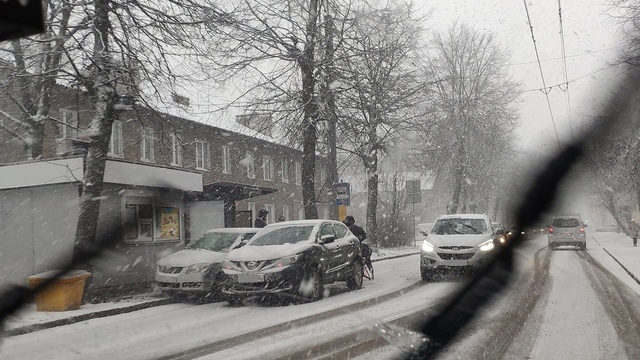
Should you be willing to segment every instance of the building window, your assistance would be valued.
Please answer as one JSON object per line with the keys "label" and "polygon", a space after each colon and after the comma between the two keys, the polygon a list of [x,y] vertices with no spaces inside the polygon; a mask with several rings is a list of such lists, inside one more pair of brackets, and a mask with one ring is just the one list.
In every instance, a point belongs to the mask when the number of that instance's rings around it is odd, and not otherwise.
{"label": "building window", "polygon": [[289,163],[288,159],[282,159],[281,162],[282,180],[284,183],[288,183],[289,181]]}
{"label": "building window", "polygon": [[323,219],[328,219],[330,218],[329,213],[329,208],[325,206],[323,210]]}
{"label": "building window", "polygon": [[125,198],[125,202],[123,216],[123,221],[125,237],[125,242],[130,243],[162,241],[181,241],[181,210],[179,206],[158,204],[151,198]]}
{"label": "building window", "polygon": [[273,180],[273,169],[272,158],[269,156],[263,156],[263,178],[266,180]]}
{"label": "building window", "polygon": [[267,224],[271,224],[274,223],[274,217],[275,215],[274,210],[274,206],[271,204],[265,204],[264,207],[268,212],[267,217]]}
{"label": "building window", "polygon": [[196,164],[196,168],[204,170],[210,169],[210,152],[209,143],[205,141],[195,141],[195,150]]}
{"label": "building window", "polygon": [[171,144],[171,165],[176,166],[182,166],[182,144],[179,138],[176,133],[172,133],[170,134]]}
{"label": "building window", "polygon": [[320,169],[320,185],[323,186],[325,185],[326,177],[326,171],[324,169]]}
{"label": "building window", "polygon": [[230,150],[228,146],[222,146],[222,172],[226,174],[230,174],[231,173],[230,154]]}
{"label": "building window", "polygon": [[301,162],[296,162],[295,165],[295,184],[298,185],[302,185],[302,166]]}
{"label": "building window", "polygon": [[298,219],[300,220],[304,220],[305,218],[304,208],[301,204],[298,210]]}
{"label": "building window", "polygon": [[245,166],[246,172],[246,174],[248,178],[255,179],[255,167],[254,156],[252,152],[247,152],[245,157],[243,160]]}
{"label": "building window", "polygon": [[73,139],[77,138],[77,125],[78,127],[77,118],[77,111],[67,110],[60,110],[60,113],[58,127],[58,138],[66,138]]}
{"label": "building window", "polygon": [[153,129],[149,128],[143,128],[142,131],[141,154],[141,159],[145,161],[154,161],[154,142]]}
{"label": "building window", "polygon": [[251,227],[254,224],[256,216],[256,207],[254,202],[248,202],[248,209],[251,213]]}
{"label": "building window", "polygon": [[108,155],[116,157],[123,157],[122,133],[122,122],[117,120],[113,122],[112,127]]}
{"label": "building window", "polygon": [[290,209],[289,205],[283,205],[282,208],[282,216],[283,216],[285,221],[289,221],[290,219]]}

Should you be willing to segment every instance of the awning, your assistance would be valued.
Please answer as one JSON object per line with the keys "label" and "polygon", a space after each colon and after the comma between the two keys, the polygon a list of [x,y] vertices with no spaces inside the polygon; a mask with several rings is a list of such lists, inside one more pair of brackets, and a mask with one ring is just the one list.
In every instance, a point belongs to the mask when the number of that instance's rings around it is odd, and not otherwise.
{"label": "awning", "polygon": [[225,182],[215,182],[217,183],[208,184],[203,186],[202,194],[192,194],[199,200],[228,200],[235,201],[268,194],[275,193],[277,189],[237,183]]}

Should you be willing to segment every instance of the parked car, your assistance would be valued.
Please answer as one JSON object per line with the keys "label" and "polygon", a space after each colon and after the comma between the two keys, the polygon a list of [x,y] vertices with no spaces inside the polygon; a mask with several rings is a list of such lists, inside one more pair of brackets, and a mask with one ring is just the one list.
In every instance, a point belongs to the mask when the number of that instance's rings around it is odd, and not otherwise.
{"label": "parked car", "polygon": [[487,215],[481,214],[454,214],[439,216],[423,243],[420,255],[420,264],[421,276],[424,281],[429,281],[437,271],[453,271],[475,270],[485,263],[493,253],[498,242],[492,229],[491,222]]}
{"label": "parked car", "polygon": [[222,264],[225,277],[223,291],[228,297],[229,303],[239,303],[245,298],[251,296],[271,297],[276,296],[282,299],[291,299],[295,302],[302,301],[313,301],[321,299],[324,293],[324,285],[339,281],[345,281],[349,289],[359,289],[362,285],[362,263],[360,243],[342,222],[328,220],[300,220],[271,224],[262,229],[246,246],[233,250],[227,254]]}
{"label": "parked car", "polygon": [[556,246],[578,246],[582,250],[586,250],[586,235],[585,226],[577,215],[563,215],[553,218],[549,227],[548,240],[548,245],[551,250],[555,250]]}
{"label": "parked car", "polygon": [[241,246],[254,236],[259,229],[253,228],[222,228],[207,231],[202,237],[188,245],[184,249],[158,260],[155,278],[155,282],[160,290],[173,294],[193,294],[204,295],[210,292],[212,287],[203,286],[203,274],[213,266],[221,263],[225,255],[231,250]]}

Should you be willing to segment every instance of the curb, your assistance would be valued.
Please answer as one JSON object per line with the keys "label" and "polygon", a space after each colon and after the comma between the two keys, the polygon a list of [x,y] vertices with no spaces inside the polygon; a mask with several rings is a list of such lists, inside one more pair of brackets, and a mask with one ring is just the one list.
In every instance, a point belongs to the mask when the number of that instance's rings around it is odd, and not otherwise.
{"label": "curb", "polygon": [[[625,266],[614,256],[609,252],[606,248],[602,247],[603,250],[621,267],[634,281],[640,285],[640,279],[634,274]],[[598,245],[602,246],[592,234],[591,237]],[[594,258],[594,259],[597,263],[597,259]]]}
{"label": "curb", "polygon": [[416,255],[421,253],[418,251],[415,252],[409,253],[407,254],[395,255],[384,257],[373,259],[370,261],[374,262],[378,262],[378,261],[394,259],[399,258],[411,256]]}
{"label": "curb", "polygon": [[[8,337],[26,334],[38,331],[52,328],[60,326],[73,324],[84,321],[128,313],[149,308],[173,303],[172,299],[166,298],[162,299],[154,300],[129,306],[93,312],[56,320],[49,321],[42,323],[23,326],[0,332],[0,336],[4,336]],[[405,254],[388,256],[371,260],[375,262],[405,257],[419,254],[419,252]]]}
{"label": "curb", "polygon": [[172,301],[169,299],[159,299],[129,306],[93,312],[56,320],[48,321],[43,323],[28,325],[4,331],[0,335],[7,336],[7,337],[21,335],[41,330],[48,329],[60,326],[72,324],[88,320],[122,314],[162,305],[170,304]]}

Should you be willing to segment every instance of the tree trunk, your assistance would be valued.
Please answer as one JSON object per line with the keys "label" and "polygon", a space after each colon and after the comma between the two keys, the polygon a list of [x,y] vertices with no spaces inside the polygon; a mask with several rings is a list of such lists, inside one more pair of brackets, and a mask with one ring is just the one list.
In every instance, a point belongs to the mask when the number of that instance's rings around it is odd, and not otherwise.
{"label": "tree trunk", "polygon": [[315,62],[315,41],[317,25],[318,7],[318,0],[309,0],[309,18],[307,21],[306,31],[307,37],[302,57],[299,61],[302,79],[302,92],[301,96],[303,104],[303,111],[304,115],[303,124],[303,145],[302,168],[303,203],[306,219],[317,219],[318,215],[316,203],[315,186],[316,153],[317,135],[317,127],[318,109],[315,97],[315,84],[316,80],[314,76]]}
{"label": "tree trunk", "polygon": [[335,184],[339,182],[338,175],[336,137],[336,126],[337,122],[336,105],[334,94],[332,87],[335,76],[333,70],[334,44],[333,43],[333,20],[331,15],[325,16],[326,28],[326,56],[327,58],[325,90],[326,88],[326,103],[328,119],[328,127],[327,138],[328,154],[327,185],[329,187],[329,201],[330,219],[338,220],[338,211],[336,201]]}
{"label": "tree trunk", "polygon": [[373,156],[367,160],[367,206],[366,225],[367,237],[373,246],[378,246],[379,242],[378,236],[377,213],[379,176],[377,170],[377,156]]}
{"label": "tree trunk", "polygon": [[108,13],[108,0],[94,0],[95,11],[94,22],[95,29],[94,34],[95,43],[94,50],[94,78],[92,88],[89,92],[92,98],[95,114],[89,130],[89,140],[88,151],[86,156],[79,215],[75,240],[76,256],[78,250],[89,248],[95,245],[100,205],[100,198],[102,194],[103,180],[112,125],[115,115],[114,107],[116,98],[111,76],[111,64],[108,43],[108,35],[110,28]]}
{"label": "tree trunk", "polygon": [[459,143],[457,155],[454,159],[455,164],[454,183],[454,188],[453,192],[452,199],[451,213],[457,213],[460,205],[460,198],[462,194],[465,179],[464,178],[465,169],[464,168],[464,150],[462,142]]}

